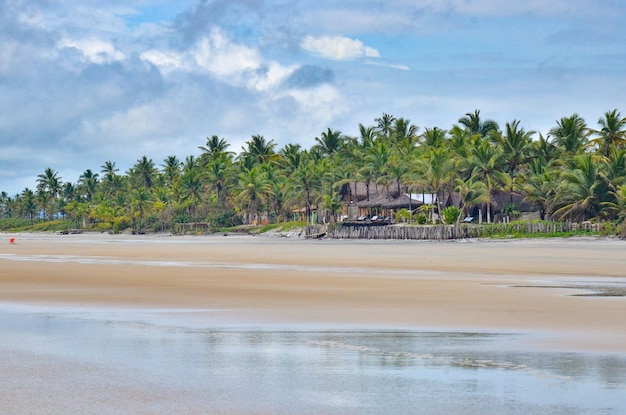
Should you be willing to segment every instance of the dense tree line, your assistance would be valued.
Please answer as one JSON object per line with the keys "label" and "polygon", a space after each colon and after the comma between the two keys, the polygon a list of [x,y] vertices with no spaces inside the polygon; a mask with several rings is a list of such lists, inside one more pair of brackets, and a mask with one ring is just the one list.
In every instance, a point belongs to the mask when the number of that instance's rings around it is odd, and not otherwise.
{"label": "dense tree line", "polygon": [[[626,215],[626,119],[616,110],[606,112],[598,121],[595,130],[576,114],[561,118],[546,135],[524,129],[518,120],[507,122],[502,129],[494,120],[483,120],[478,109],[463,116],[448,131],[437,127],[418,128],[407,119],[384,114],[370,126],[359,125],[359,136],[349,136],[330,128],[320,134],[311,148],[303,148],[298,144],[288,144],[279,149],[274,141],[254,134],[238,153],[231,151],[228,141],[215,135],[207,138],[199,156],[187,156],[183,161],[173,154],[158,164],[144,155],[128,170],[121,174],[114,161],[105,161],[98,171],[86,170],[75,183],[64,182],[57,171],[47,167],[36,179],[36,190],[26,189],[13,197],[1,192],[0,206],[2,217],[35,219],[61,216],[75,221],[77,226],[97,225],[103,229],[165,230],[186,222],[208,222],[217,227],[258,221],[261,217],[272,222],[291,220],[294,209],[303,210],[308,218],[314,206],[321,212],[320,219],[333,220],[340,211],[348,184],[364,183],[368,199],[373,186],[389,194],[405,192],[429,192],[442,197],[448,192],[459,192],[463,211],[481,205],[487,222],[491,220],[494,192],[501,190],[519,194],[539,208],[543,217],[555,220],[585,220],[622,221]],[[516,206],[506,206],[513,212]]]}

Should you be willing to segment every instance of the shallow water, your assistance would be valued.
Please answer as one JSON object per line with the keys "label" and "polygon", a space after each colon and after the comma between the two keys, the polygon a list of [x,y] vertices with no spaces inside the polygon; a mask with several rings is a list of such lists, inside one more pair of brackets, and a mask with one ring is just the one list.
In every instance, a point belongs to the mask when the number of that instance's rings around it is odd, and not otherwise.
{"label": "shallow water", "polygon": [[185,315],[107,310],[93,311],[16,308],[0,308],[0,371],[0,413],[23,414],[141,414],[198,413],[253,414],[481,414],[492,413],[527,414],[626,414],[626,356],[585,353],[565,353],[520,350],[528,334],[413,331],[315,330],[304,328],[242,328],[206,327],[198,316],[191,325]]}

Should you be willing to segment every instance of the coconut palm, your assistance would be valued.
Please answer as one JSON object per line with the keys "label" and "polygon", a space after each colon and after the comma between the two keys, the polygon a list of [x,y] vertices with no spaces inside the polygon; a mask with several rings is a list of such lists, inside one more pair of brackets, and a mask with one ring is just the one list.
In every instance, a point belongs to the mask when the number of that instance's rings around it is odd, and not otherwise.
{"label": "coconut palm", "polygon": [[327,132],[322,132],[321,138],[316,137],[315,140],[317,144],[313,147],[321,151],[321,153],[327,156],[332,156],[340,151],[345,141],[341,131],[337,130],[333,131],[331,128],[327,128]]}
{"label": "coconut palm", "polygon": [[281,159],[281,165],[283,169],[287,175],[291,175],[298,167],[302,158],[302,149],[299,144],[295,144],[289,143],[282,148],[279,152]]}
{"label": "coconut palm", "polygon": [[532,142],[529,151],[531,159],[541,158],[548,161],[556,160],[559,156],[559,149],[555,143],[550,139],[550,136],[544,137],[540,132],[538,140]]}
{"label": "coconut palm", "polygon": [[427,148],[437,148],[441,147],[445,144],[447,131],[441,129],[437,127],[431,128],[425,128],[424,133],[422,133],[421,138],[422,139],[421,144]]}
{"label": "coconut palm", "polygon": [[593,130],[591,131],[599,136],[591,141],[598,146],[598,151],[603,155],[608,156],[612,148],[623,147],[626,145],[626,117],[622,117],[620,113],[617,109],[606,112],[603,117],[599,118],[598,123],[601,128],[598,130]]}
{"label": "coconut palm", "polygon": [[605,159],[606,167],[606,177],[610,182],[613,190],[626,183],[626,149],[620,149],[613,147]]}
{"label": "coconut palm", "polygon": [[547,217],[551,216],[554,209],[553,205],[556,200],[556,195],[558,184],[558,170],[542,159],[536,159],[535,167],[531,168],[529,174],[524,179],[524,183],[522,187],[525,196],[525,200],[539,207],[540,218],[543,220]]}
{"label": "coconut palm", "polygon": [[[455,165],[450,153],[444,148],[435,148],[427,150],[420,162],[418,170],[422,180],[436,197],[437,210],[439,214],[443,208],[441,203],[443,202],[445,192],[455,180]],[[436,219],[433,215],[433,221]]]}
{"label": "coconut palm", "polygon": [[237,187],[239,191],[238,200],[243,209],[246,213],[247,223],[251,223],[260,216],[262,206],[271,190],[271,182],[267,179],[263,170],[258,166],[240,173]]}
{"label": "coconut palm", "polygon": [[[500,183],[506,180],[504,169],[505,161],[503,157],[503,151],[499,148],[494,148],[487,139],[483,139],[476,142],[469,150],[469,159],[467,160],[469,171],[471,172],[470,176],[474,176],[478,180],[482,181],[486,186],[490,196]],[[491,223],[491,196],[489,201],[486,205],[487,223]]]}
{"label": "coconut palm", "polygon": [[471,177],[467,180],[456,179],[456,189],[461,198],[461,208],[465,215],[470,217],[471,211],[474,207],[489,203],[490,199],[488,188],[483,182],[477,180],[473,177]]}
{"label": "coconut palm", "polygon": [[558,147],[568,155],[575,155],[585,150],[589,144],[588,138],[591,132],[587,126],[585,120],[577,114],[573,114],[569,117],[564,117],[557,121],[557,126],[551,129],[549,134],[554,140]]}
{"label": "coconut palm", "polygon": [[204,170],[204,176],[208,182],[209,188],[214,190],[215,192],[218,204],[225,208],[227,203],[228,185],[233,176],[234,172],[232,157],[229,153],[216,153],[214,157],[210,159]]}
{"label": "coconut palm", "polygon": [[559,219],[584,220],[597,217],[601,210],[601,203],[609,201],[607,199],[609,183],[601,168],[601,163],[591,154],[583,154],[575,157],[572,169],[564,171],[560,176],[561,183],[557,190],[556,197],[558,209],[553,214]]}
{"label": "coconut palm", "polygon": [[78,187],[80,191],[88,202],[92,200],[94,194],[96,193],[98,184],[98,174],[93,172],[89,169],[88,169],[79,176]]}
{"label": "coconut palm", "polygon": [[476,134],[485,137],[491,133],[499,130],[498,124],[494,121],[489,119],[489,120],[482,121],[480,117],[480,110],[476,109],[473,113],[466,113],[464,117],[459,118],[458,123],[464,126],[467,131],[471,134]]}
{"label": "coconut palm", "polygon": [[304,153],[305,155],[300,165],[291,177],[291,180],[293,180],[294,190],[304,196],[305,206],[305,212],[307,221],[311,221],[312,207],[312,193],[317,190],[321,184],[319,174],[314,164],[308,155],[308,153]]}
{"label": "coconut palm", "polygon": [[206,146],[199,146],[198,148],[210,159],[216,156],[227,152],[227,148],[231,145],[223,138],[219,138],[217,135],[213,135],[209,138],[207,137]]}
{"label": "coconut palm", "polygon": [[194,220],[195,211],[197,207],[203,199],[203,184],[198,171],[193,169],[189,169],[185,173],[181,175],[179,184],[180,186],[180,200],[188,210],[188,217]]}
{"label": "coconut palm", "polygon": [[182,162],[174,155],[169,155],[163,160],[163,164],[161,164],[163,177],[164,175],[166,185],[171,186],[180,176],[181,172]]}
{"label": "coconut palm", "polygon": [[276,143],[272,140],[267,140],[261,135],[253,135],[250,140],[246,142],[246,146],[242,147],[242,152],[239,156],[240,159],[247,159],[252,166],[265,163],[278,161],[279,157],[275,152]]}
{"label": "coconut palm", "polygon": [[385,113],[379,118],[375,118],[377,125],[375,128],[375,132],[379,135],[386,137],[390,137],[391,133],[394,129],[394,125],[396,118],[392,115]]}
{"label": "coconut palm", "polygon": [[411,124],[410,120],[402,118],[397,118],[393,124],[393,128],[392,133],[390,137],[392,142],[400,145],[408,149],[412,148],[417,143],[418,139],[418,135],[417,133],[419,128],[415,125]]}
{"label": "coconut palm", "polygon": [[111,161],[106,161],[101,167],[101,172],[103,175],[103,180],[108,181],[112,181],[117,174],[118,170],[120,169],[116,168],[116,163]]}
{"label": "coconut palm", "polygon": [[143,227],[144,219],[146,212],[150,207],[153,201],[152,196],[149,191],[146,187],[138,187],[132,191],[131,196],[131,209],[137,213],[139,219],[137,231],[141,233]]}
{"label": "coconut palm", "polygon": [[129,176],[132,177],[136,185],[143,186],[147,188],[151,188],[155,179],[157,171],[153,162],[152,159],[148,159],[144,154],[141,159],[137,160],[136,164],[133,166],[129,172]]}

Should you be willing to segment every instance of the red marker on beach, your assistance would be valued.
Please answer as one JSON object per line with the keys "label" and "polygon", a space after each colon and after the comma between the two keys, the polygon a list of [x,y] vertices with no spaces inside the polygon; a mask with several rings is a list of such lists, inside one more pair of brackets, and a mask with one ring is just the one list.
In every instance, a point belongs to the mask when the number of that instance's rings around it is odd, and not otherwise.
{"label": "red marker on beach", "polygon": [[15,238],[10,238],[9,241],[10,244],[14,244],[15,242]]}

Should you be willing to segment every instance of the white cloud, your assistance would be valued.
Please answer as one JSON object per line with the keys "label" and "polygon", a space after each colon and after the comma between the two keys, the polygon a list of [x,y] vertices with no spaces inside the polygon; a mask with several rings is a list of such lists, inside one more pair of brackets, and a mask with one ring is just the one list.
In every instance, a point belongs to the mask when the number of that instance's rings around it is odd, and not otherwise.
{"label": "white cloud", "polygon": [[162,72],[167,73],[174,70],[182,69],[183,65],[183,56],[178,52],[166,50],[158,50],[152,49],[141,54],[140,58],[145,61],[149,62],[158,67],[159,67]]}
{"label": "white cloud", "polygon": [[302,49],[317,55],[336,60],[350,60],[363,57],[376,58],[380,57],[379,52],[373,48],[365,46],[362,42],[357,39],[353,39],[338,36],[332,37],[329,36],[315,37],[309,35],[304,37],[300,45]]}
{"label": "white cloud", "polygon": [[208,73],[221,81],[233,86],[244,87],[250,90],[259,92],[268,91],[278,86],[300,66],[296,65],[286,66],[274,61],[266,61],[257,49],[233,42],[219,28],[214,28],[208,35],[198,40],[195,45],[185,52],[152,49],[141,54],[141,59],[151,63],[159,68],[164,75],[175,71]]}
{"label": "white cloud", "polygon": [[122,61],[125,57],[123,53],[116,49],[112,43],[96,38],[91,38],[74,40],[66,38],[59,42],[57,46],[60,48],[72,48],[78,50],[90,62],[99,64],[110,63],[116,61]]}
{"label": "white cloud", "polygon": [[247,72],[256,70],[261,66],[262,58],[257,50],[249,47],[231,42],[219,29],[214,28],[209,35],[201,39],[191,53],[196,63],[201,67],[221,78],[227,78],[241,75]]}

